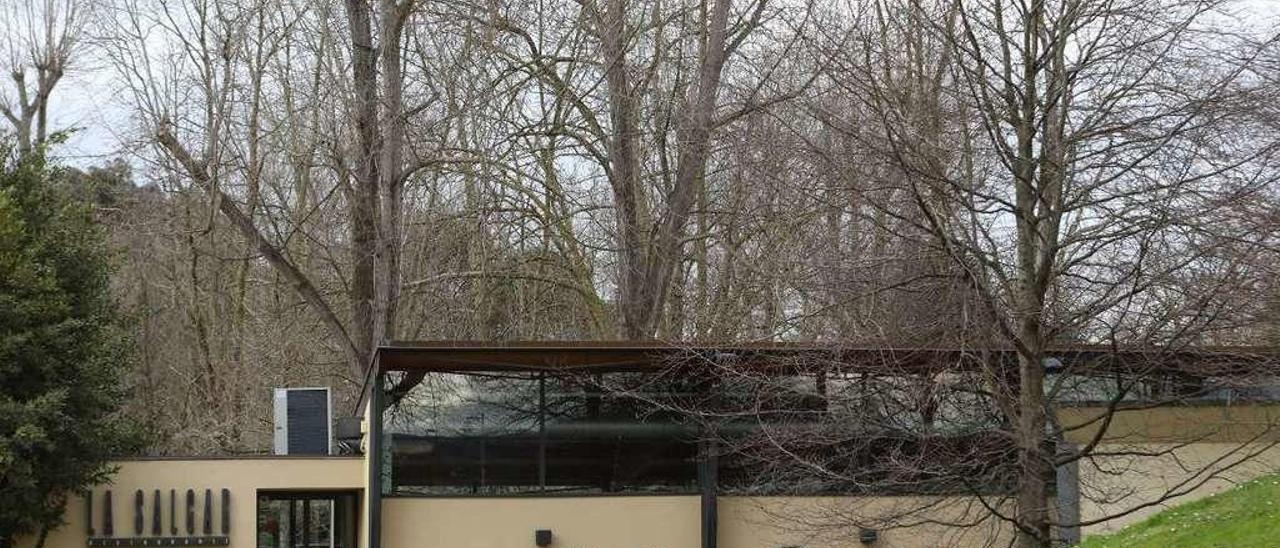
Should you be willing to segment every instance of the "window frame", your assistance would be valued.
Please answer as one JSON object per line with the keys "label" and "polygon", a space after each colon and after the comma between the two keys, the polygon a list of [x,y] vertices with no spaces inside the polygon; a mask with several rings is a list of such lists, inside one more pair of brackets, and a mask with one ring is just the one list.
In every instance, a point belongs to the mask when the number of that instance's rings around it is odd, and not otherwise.
{"label": "window frame", "polygon": [[[550,379],[603,374],[652,374],[651,370],[636,369],[584,370],[550,370],[531,368],[496,368],[492,369],[432,370],[426,375],[458,375],[467,377],[533,381],[537,384],[538,402],[537,432],[538,450],[536,461],[538,479],[535,485],[513,485],[514,489],[527,488],[518,492],[503,493],[465,492],[439,493],[399,491],[392,475],[395,468],[394,451],[386,445],[396,436],[388,427],[387,413],[393,406],[383,406],[379,423],[379,450],[383,483],[380,487],[381,498],[428,498],[439,499],[462,498],[547,498],[659,496],[696,496],[702,493],[700,473],[704,456],[698,439],[690,440],[692,456],[687,464],[691,473],[690,481],[685,485],[656,491],[620,489],[616,491],[596,490],[561,490],[547,482],[550,460],[547,456],[547,449],[554,440],[548,437],[548,420],[547,384]],[[381,375],[402,370],[380,371]]]}

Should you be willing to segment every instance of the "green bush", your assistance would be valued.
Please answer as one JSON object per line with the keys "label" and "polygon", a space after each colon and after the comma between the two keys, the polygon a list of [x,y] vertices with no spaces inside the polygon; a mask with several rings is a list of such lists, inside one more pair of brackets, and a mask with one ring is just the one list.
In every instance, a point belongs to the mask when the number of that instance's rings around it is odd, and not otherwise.
{"label": "green bush", "polygon": [[109,259],[103,230],[94,221],[91,207],[72,198],[58,182],[58,174],[36,154],[16,161],[6,150],[0,150],[0,495],[0,548],[11,547],[19,535],[42,534],[61,523],[67,497],[105,480],[111,471],[107,459],[133,447],[139,438],[118,413],[124,398],[123,379],[130,366],[131,346],[108,290]]}

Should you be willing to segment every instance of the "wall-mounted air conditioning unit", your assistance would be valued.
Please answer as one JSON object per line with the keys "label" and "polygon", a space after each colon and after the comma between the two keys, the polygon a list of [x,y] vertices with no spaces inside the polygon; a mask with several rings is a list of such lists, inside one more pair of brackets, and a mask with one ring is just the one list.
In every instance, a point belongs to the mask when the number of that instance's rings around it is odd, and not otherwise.
{"label": "wall-mounted air conditioning unit", "polygon": [[278,388],[274,390],[273,402],[274,406],[274,420],[273,453],[279,455],[329,455],[332,447],[332,424],[330,388]]}

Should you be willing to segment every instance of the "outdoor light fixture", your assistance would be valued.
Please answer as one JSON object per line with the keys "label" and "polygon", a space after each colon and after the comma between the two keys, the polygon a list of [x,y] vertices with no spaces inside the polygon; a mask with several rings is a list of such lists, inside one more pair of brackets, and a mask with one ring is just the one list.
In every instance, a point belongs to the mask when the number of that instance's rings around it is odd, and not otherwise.
{"label": "outdoor light fixture", "polygon": [[539,547],[546,547],[552,544],[553,538],[552,530],[546,529],[540,529],[535,531],[535,544]]}
{"label": "outdoor light fixture", "polygon": [[859,532],[859,539],[862,544],[872,544],[878,540],[878,532],[876,529],[866,528],[861,528]]}

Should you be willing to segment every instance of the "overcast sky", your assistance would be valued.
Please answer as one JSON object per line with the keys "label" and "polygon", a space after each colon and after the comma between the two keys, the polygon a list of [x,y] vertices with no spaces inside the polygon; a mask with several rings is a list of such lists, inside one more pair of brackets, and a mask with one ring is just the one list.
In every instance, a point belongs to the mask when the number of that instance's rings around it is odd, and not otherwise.
{"label": "overcast sky", "polygon": [[[55,151],[60,158],[73,165],[84,166],[102,163],[112,158],[126,155],[125,146],[132,134],[133,127],[119,87],[114,80],[111,69],[102,62],[82,57],[81,62],[63,81],[55,94],[51,128],[57,129],[79,128],[67,144]],[[1242,19],[1253,21],[1261,28],[1276,28],[1272,24],[1280,22],[1280,0],[1241,0]],[[29,0],[0,0],[0,2],[24,2]]]}

